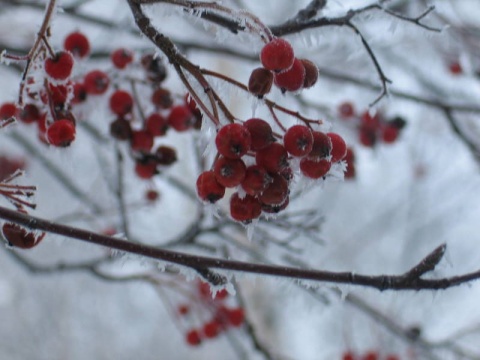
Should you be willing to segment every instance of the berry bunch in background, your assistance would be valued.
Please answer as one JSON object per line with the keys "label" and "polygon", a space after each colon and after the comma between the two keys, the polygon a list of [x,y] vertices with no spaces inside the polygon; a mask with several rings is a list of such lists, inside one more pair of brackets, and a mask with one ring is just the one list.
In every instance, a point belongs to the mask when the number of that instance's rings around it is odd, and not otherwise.
{"label": "berry bunch in background", "polygon": [[197,281],[193,297],[190,302],[182,303],[177,306],[177,314],[181,321],[182,325],[188,328],[185,334],[185,339],[188,344],[192,346],[196,346],[207,340],[216,338],[230,329],[241,327],[244,322],[245,318],[244,310],[240,307],[231,305],[228,292],[224,289],[220,290],[213,295],[209,284],[202,281]]}
{"label": "berry bunch in background", "polygon": [[373,115],[367,110],[359,114],[355,111],[353,104],[349,102],[343,102],[338,107],[338,114],[340,118],[350,125],[355,127],[359,143],[366,147],[372,148],[380,143],[389,144],[395,143],[399,138],[407,123],[402,117],[398,116],[390,118],[386,118],[381,111],[379,111]]}

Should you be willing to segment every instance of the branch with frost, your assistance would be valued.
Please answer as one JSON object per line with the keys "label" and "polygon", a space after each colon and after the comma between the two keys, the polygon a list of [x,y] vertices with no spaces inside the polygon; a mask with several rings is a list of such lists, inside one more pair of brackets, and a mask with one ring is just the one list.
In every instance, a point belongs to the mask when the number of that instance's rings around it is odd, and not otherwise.
{"label": "branch with frost", "polygon": [[[381,291],[390,290],[437,290],[450,288],[479,279],[480,275],[480,270],[461,275],[437,279],[427,279],[421,276],[413,277],[410,271],[402,275],[380,275],[374,276],[358,274],[351,272],[336,272],[304,269],[300,268],[245,262],[211,257],[199,256],[134,243],[124,240],[73,227],[60,224],[14,211],[0,206],[0,219],[20,225],[32,230],[38,230],[67,237],[68,238],[82,241],[151,259],[158,260],[190,268],[202,273],[206,271],[221,270],[269,276],[282,277],[300,280],[307,280],[330,283],[356,285],[374,288]],[[433,266],[432,256],[446,245],[442,245],[427,256],[429,266]],[[426,260],[424,259],[415,267],[422,267]],[[442,258],[437,255],[436,260],[435,267]]]}

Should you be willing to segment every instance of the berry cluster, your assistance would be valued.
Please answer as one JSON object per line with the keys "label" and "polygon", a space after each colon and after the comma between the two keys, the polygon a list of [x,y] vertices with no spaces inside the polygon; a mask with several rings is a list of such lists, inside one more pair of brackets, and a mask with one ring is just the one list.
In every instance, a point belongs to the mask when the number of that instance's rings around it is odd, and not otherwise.
{"label": "berry cluster", "polygon": [[359,355],[354,353],[350,351],[345,352],[342,356],[342,360],[399,360],[400,358],[396,355],[392,354],[384,355],[379,354],[377,351],[371,350],[361,355]]}
{"label": "berry cluster", "polygon": [[295,92],[311,87],[317,82],[318,76],[318,69],[316,65],[308,59],[296,59],[293,48],[289,42],[281,38],[274,38],[262,48],[260,55],[260,59],[263,66],[255,69],[251,73],[248,85],[249,91],[260,98],[269,92],[273,82],[284,94],[286,91]]}
{"label": "berry cluster", "polygon": [[212,339],[218,337],[221,333],[226,331],[231,328],[239,327],[243,324],[245,317],[243,309],[239,307],[229,307],[226,303],[229,295],[227,291],[223,289],[219,291],[214,295],[212,294],[209,283],[199,282],[196,289],[198,302],[194,304],[182,304],[177,307],[178,314],[182,317],[186,317],[190,315],[193,310],[199,310],[199,306],[208,310],[209,316],[201,325],[191,328],[185,333],[185,339],[188,344],[193,346],[200,345],[203,340]]}
{"label": "berry cluster", "polygon": [[359,115],[356,114],[354,107],[350,102],[343,102],[338,108],[338,112],[341,119],[349,121],[354,121],[357,129],[359,142],[363,145],[371,148],[378,144],[380,141],[386,144],[392,144],[398,139],[402,130],[406,125],[406,121],[402,118],[398,116],[387,120],[382,113],[378,112],[373,116],[367,111],[366,111]]}
{"label": "berry cluster", "polygon": [[304,125],[295,125],[289,128],[281,139],[275,136],[269,123],[263,119],[253,118],[241,123],[231,123],[220,128],[216,136],[215,142],[218,153],[212,169],[204,172],[197,179],[197,193],[203,201],[214,203],[224,197],[226,188],[235,188],[239,189],[230,197],[230,214],[233,219],[240,222],[248,223],[257,218],[263,213],[277,213],[286,208],[289,202],[289,190],[294,174],[289,161],[293,158],[299,159],[300,172],[303,176],[313,179],[319,179],[325,177],[333,164],[343,160],[347,153],[347,147],[342,137],[335,133],[326,133],[315,131]]}
{"label": "berry cluster", "polygon": [[[90,53],[90,44],[88,38],[80,32],[73,32],[66,37],[63,45],[64,49],[45,59],[37,68],[44,70],[45,75],[41,80],[34,76],[27,77],[26,93],[28,97],[25,105],[20,109],[13,103],[5,103],[0,106],[0,120],[6,120],[17,117],[21,122],[31,124],[37,122],[41,141],[51,145],[61,147],[67,147],[74,141],[76,133],[76,118],[86,116],[84,111],[76,111],[77,107],[88,102],[90,98],[108,96],[108,107],[114,118],[110,125],[110,135],[120,141],[128,141],[135,164],[135,172],[141,179],[151,179],[163,167],[173,164],[177,159],[176,150],[169,146],[161,145],[155,146],[155,139],[166,135],[168,129],[172,128],[180,132],[200,128],[202,116],[193,100],[179,96],[180,101],[175,101],[170,91],[161,85],[167,76],[167,71],[161,59],[151,54],[146,54],[136,63],[134,52],[124,48],[117,49],[111,52],[110,57],[112,68],[109,72],[95,69],[73,76],[74,61],[87,58]],[[150,92],[148,104],[142,103],[135,93],[135,87],[139,84],[146,87],[145,92]],[[135,73],[138,84],[132,85],[131,74],[126,72],[128,68]],[[147,198],[152,201],[153,194]]]}

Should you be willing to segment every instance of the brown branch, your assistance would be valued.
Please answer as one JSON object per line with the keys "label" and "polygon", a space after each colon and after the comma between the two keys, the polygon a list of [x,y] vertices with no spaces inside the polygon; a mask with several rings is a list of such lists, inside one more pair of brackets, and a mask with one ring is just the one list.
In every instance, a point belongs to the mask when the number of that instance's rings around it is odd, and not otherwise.
{"label": "brown branch", "polygon": [[0,206],[0,218],[30,228],[60,235],[70,238],[153,259],[160,260],[202,271],[209,269],[216,269],[270,276],[282,277],[303,280],[308,280],[332,283],[364,286],[374,288],[381,291],[388,290],[436,290],[445,289],[463,284],[480,278],[480,270],[458,276],[438,279],[413,278],[405,275],[385,275],[371,276],[358,274],[350,272],[337,272],[303,269],[291,267],[269,265],[193,255],[132,243],[127,241],[77,228],[63,225],[39,218],[17,212]]}

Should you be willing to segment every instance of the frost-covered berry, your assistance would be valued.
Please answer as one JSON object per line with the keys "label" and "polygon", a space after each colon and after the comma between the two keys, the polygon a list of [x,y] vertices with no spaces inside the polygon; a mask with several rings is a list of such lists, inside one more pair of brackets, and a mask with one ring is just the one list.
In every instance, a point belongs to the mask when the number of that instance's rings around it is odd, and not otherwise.
{"label": "frost-covered berry", "polygon": [[71,52],[75,56],[79,58],[83,58],[87,56],[90,52],[90,43],[87,37],[82,33],[77,31],[71,33],[65,38],[64,43],[64,50]]}
{"label": "frost-covered berry", "polygon": [[141,59],[141,64],[146,72],[147,78],[151,81],[156,83],[160,83],[165,80],[167,75],[167,71],[160,57],[156,56],[153,54],[145,54]]}
{"label": "frost-covered berry", "polygon": [[312,131],[307,127],[303,125],[294,125],[288,129],[284,136],[284,145],[286,150],[292,155],[297,157],[301,157],[309,154],[312,149],[313,143],[313,138]]}
{"label": "frost-covered berry", "polygon": [[71,75],[74,63],[74,59],[70,53],[63,51],[61,51],[56,53],[54,57],[50,57],[45,60],[44,67],[46,72],[52,79],[59,80],[65,80]]}
{"label": "frost-covered berry", "polygon": [[240,184],[245,177],[246,169],[245,163],[240,159],[232,159],[221,157],[216,160],[214,167],[215,176],[217,180],[222,186],[229,187],[234,187]]}
{"label": "frost-covered berry", "polygon": [[135,172],[139,178],[144,179],[150,179],[158,173],[156,166],[156,163],[153,161],[137,161],[135,165]]}
{"label": "frost-covered berry", "polygon": [[332,143],[329,137],[325,133],[318,131],[312,131],[313,141],[312,149],[308,155],[310,157],[325,158],[329,156],[332,148]]}
{"label": "frost-covered berry", "polygon": [[257,118],[253,118],[248,120],[244,123],[244,127],[247,128],[251,136],[251,150],[255,151],[260,150],[266,147],[275,141],[272,129],[269,123],[264,120]]}
{"label": "frost-covered berry", "polygon": [[347,102],[342,102],[338,107],[338,114],[344,119],[348,119],[354,116],[355,114],[355,110],[353,105],[351,102],[345,101]]}
{"label": "frost-covered berry", "polygon": [[110,84],[110,80],[108,76],[105,72],[98,70],[93,70],[86,74],[84,79],[84,83],[85,89],[88,94],[95,95],[99,95],[104,94],[107,90]]}
{"label": "frost-covered berry", "polygon": [[134,101],[132,96],[129,92],[122,90],[116,90],[110,97],[109,104],[111,111],[115,114],[119,116],[123,116],[131,112],[133,107]]}
{"label": "frost-covered berry", "polygon": [[330,139],[332,143],[331,158],[331,162],[334,163],[340,161],[346,156],[347,150],[347,146],[343,138],[339,135],[335,133],[327,133],[327,135]]}
{"label": "frost-covered berry", "polygon": [[41,115],[40,111],[36,105],[32,104],[28,104],[23,107],[23,108],[19,109],[17,113],[18,117],[19,120],[24,123],[29,124],[36,122],[40,119]]}
{"label": "frost-covered berry", "polygon": [[213,338],[217,337],[220,333],[222,328],[220,324],[217,321],[213,320],[204,324],[202,331],[204,336],[207,338]]}
{"label": "frost-covered berry", "polygon": [[132,63],[134,59],[134,54],[131,50],[124,48],[119,48],[112,52],[110,56],[112,62],[115,67],[119,69],[124,69],[126,68],[128,64]]}
{"label": "frost-covered berry", "polygon": [[249,92],[255,95],[260,98],[264,95],[270,92],[273,82],[273,74],[271,71],[264,68],[257,68],[252,71],[250,76],[248,84],[248,88]]}
{"label": "frost-covered berry", "polygon": [[273,205],[282,204],[288,195],[289,193],[288,183],[286,179],[282,176],[278,174],[270,174],[272,180],[267,186],[265,190],[260,194],[259,199],[262,204]]}
{"label": "frost-covered berry", "polygon": [[251,137],[250,133],[247,128],[240,124],[233,123],[223,126],[218,132],[215,141],[218,152],[222,155],[227,158],[237,159],[241,157],[247,153],[250,149],[251,145]]}
{"label": "frost-covered berry", "polygon": [[257,165],[251,165],[246,169],[245,176],[241,183],[242,187],[246,193],[253,196],[257,195],[262,192],[271,181],[272,181],[266,170],[262,167]]}
{"label": "frost-covered berry", "polygon": [[284,168],[288,167],[288,154],[284,146],[278,143],[273,143],[266,147],[261,150],[257,151],[256,156],[256,161],[257,165],[264,167],[268,172],[274,173],[279,172]]}
{"label": "frost-covered berry", "polygon": [[230,200],[230,213],[232,218],[237,221],[244,222],[249,222],[254,219],[258,218],[261,214],[261,203],[254,196],[247,195],[241,199],[238,193],[234,193]]}
{"label": "frost-covered berry", "polygon": [[50,144],[54,146],[61,147],[67,147],[73,142],[75,138],[76,132],[75,124],[70,120],[66,119],[61,119],[54,122],[48,128],[46,134],[47,139]]}
{"label": "frost-covered berry", "polygon": [[282,92],[289,91],[294,92],[302,89],[304,84],[306,71],[304,66],[300,60],[295,58],[294,62],[291,68],[281,73],[275,74],[274,78],[274,82],[276,86],[280,88]]}
{"label": "frost-covered berry", "polygon": [[264,68],[272,71],[279,72],[287,70],[291,67],[295,59],[294,55],[294,51],[291,45],[288,41],[281,38],[275,38],[265,45],[262,49],[260,55],[260,59]]}
{"label": "frost-covered berry", "polygon": [[225,187],[219,184],[216,178],[214,171],[206,171],[200,174],[196,182],[197,193],[200,199],[208,202],[213,203],[219,200],[224,197],[225,193]]}
{"label": "frost-covered berry", "polygon": [[326,159],[320,159],[308,157],[304,157],[300,162],[300,169],[303,175],[309,178],[315,179],[319,179],[327,174],[331,167],[331,162]]}

